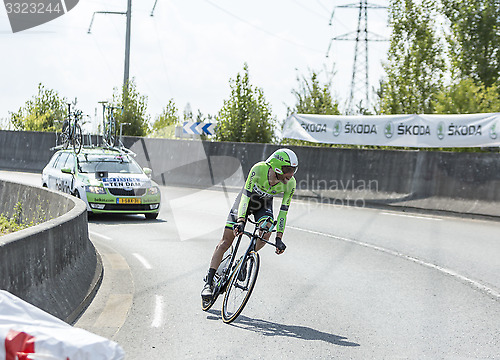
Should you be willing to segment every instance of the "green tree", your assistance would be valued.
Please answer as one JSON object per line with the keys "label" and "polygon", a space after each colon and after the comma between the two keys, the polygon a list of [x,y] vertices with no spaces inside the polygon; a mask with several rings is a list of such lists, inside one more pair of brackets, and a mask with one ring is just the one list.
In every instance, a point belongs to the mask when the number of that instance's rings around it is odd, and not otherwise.
{"label": "green tree", "polygon": [[10,126],[10,120],[7,118],[0,118],[0,130],[8,130]]}
{"label": "green tree", "polygon": [[139,94],[134,79],[128,82],[128,87],[123,86],[120,92],[119,88],[114,88],[113,100],[112,102],[114,107],[123,107],[123,111],[115,111],[115,115],[118,132],[120,128],[120,124],[123,124],[123,135],[136,136],[145,136],[149,131],[149,116],[147,113],[147,96]]}
{"label": "green tree", "polygon": [[466,114],[477,113],[500,112],[500,99],[499,95],[500,85],[495,86],[491,86],[487,88],[483,85],[477,85],[470,77],[448,87],[437,96],[436,112],[442,114]]}
{"label": "green tree", "polygon": [[340,114],[337,101],[333,99],[330,91],[331,83],[320,84],[317,73],[313,71],[310,74],[310,80],[303,76],[301,78],[297,77],[299,85],[298,89],[292,89],[292,93],[296,99],[296,105],[292,108],[288,108],[288,113],[332,115]]}
{"label": "green tree", "polygon": [[173,99],[170,99],[166,107],[163,109],[162,114],[157,117],[154,122],[152,128],[152,134],[156,137],[171,138],[175,138],[175,126],[179,124],[179,118],[177,114],[178,110],[175,104]]}
{"label": "green tree", "polygon": [[243,70],[243,75],[238,73],[235,80],[230,79],[231,95],[229,99],[224,101],[224,105],[217,115],[218,124],[216,132],[216,140],[221,141],[271,143],[274,139],[274,128],[276,121],[272,116],[271,107],[265,99],[262,89],[255,87],[250,84],[248,65],[245,63]]}
{"label": "green tree", "polygon": [[67,114],[67,99],[61,98],[55,90],[47,89],[39,82],[38,89],[38,93],[25,103],[16,113],[10,112],[10,122],[17,130],[36,131],[53,131],[60,130],[62,122]]}
{"label": "green tree", "polygon": [[500,68],[500,0],[442,0],[444,14],[449,21],[451,31],[447,39],[451,48],[450,55],[452,70],[460,79],[471,78],[478,84],[483,84],[487,87],[493,86],[499,78]]}
{"label": "green tree", "polygon": [[[288,115],[294,114],[308,114],[331,115],[339,115],[338,102],[332,98],[330,89],[331,87],[331,82],[320,84],[317,72],[311,70],[309,79],[304,76],[297,77],[298,89],[292,89],[292,93],[295,97],[296,103],[293,108],[288,107],[287,111]],[[292,139],[283,139],[280,144],[287,145],[312,146],[320,146],[329,147],[332,145],[317,143],[311,143],[307,141]],[[283,121],[282,128],[284,125]]]}
{"label": "green tree", "polygon": [[379,92],[381,113],[389,114],[410,113],[433,113],[437,94],[441,91],[443,84],[443,78],[446,68],[444,58],[444,46],[437,33],[435,21],[436,15],[436,3],[432,0],[391,0],[389,10],[389,25],[392,29],[388,58],[388,62],[384,66],[386,77],[383,81]]}
{"label": "green tree", "polygon": [[185,106],[183,114],[184,121],[188,122],[192,122],[193,120],[193,114],[191,106],[189,102]]}

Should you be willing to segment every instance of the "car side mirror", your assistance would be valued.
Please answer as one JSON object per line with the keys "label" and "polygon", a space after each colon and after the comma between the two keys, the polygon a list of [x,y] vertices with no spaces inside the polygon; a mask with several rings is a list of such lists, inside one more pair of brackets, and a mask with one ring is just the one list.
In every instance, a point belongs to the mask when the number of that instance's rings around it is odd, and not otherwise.
{"label": "car side mirror", "polygon": [[152,169],[146,167],[144,168],[143,169],[144,173],[149,177],[151,177],[152,173]]}
{"label": "car side mirror", "polygon": [[73,174],[73,170],[70,168],[62,168],[61,171],[63,173],[69,174]]}

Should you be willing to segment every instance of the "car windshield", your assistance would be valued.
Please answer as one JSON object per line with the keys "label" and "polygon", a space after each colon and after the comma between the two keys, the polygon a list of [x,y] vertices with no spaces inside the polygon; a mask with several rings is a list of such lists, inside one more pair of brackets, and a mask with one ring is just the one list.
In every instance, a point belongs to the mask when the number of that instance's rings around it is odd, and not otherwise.
{"label": "car windshield", "polygon": [[78,161],[79,171],[83,173],[92,173],[104,171],[111,173],[119,173],[142,174],[142,170],[136,162],[125,155],[78,155]]}

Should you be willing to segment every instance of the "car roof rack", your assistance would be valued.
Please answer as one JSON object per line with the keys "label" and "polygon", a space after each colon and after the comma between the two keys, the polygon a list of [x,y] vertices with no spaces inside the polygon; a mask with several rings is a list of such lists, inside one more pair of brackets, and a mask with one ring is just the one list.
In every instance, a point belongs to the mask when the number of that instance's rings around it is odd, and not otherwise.
{"label": "car roof rack", "polygon": [[[138,155],[131,150],[123,146],[116,147],[104,146],[87,145],[83,145],[81,149],[100,149],[116,151],[120,153],[121,154],[126,154],[135,157]],[[60,145],[49,148],[52,151],[65,150],[71,150],[72,148],[70,147],[64,148],[64,145]]]}
{"label": "car roof rack", "polygon": [[63,145],[60,145],[56,146],[50,148],[51,151],[60,150],[64,149],[64,146]]}
{"label": "car roof rack", "polygon": [[123,153],[134,156],[132,157],[134,157],[138,154],[135,153],[131,150],[123,146],[118,146],[120,147],[102,147],[105,149],[118,151],[121,153]]}

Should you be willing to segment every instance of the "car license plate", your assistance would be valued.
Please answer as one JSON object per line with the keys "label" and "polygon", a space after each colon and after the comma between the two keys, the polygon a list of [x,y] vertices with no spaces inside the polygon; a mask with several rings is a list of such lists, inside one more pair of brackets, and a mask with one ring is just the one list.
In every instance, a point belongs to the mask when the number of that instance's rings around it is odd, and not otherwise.
{"label": "car license plate", "polygon": [[141,199],[137,198],[117,198],[117,204],[141,204]]}

